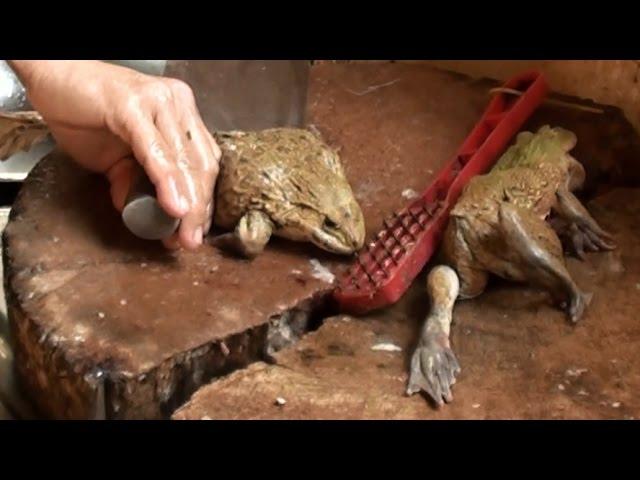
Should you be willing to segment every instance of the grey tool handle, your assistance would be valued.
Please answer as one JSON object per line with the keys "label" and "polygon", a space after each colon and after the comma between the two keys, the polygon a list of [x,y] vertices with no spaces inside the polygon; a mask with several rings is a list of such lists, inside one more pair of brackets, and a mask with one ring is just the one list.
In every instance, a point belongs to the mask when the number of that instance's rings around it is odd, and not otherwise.
{"label": "grey tool handle", "polygon": [[137,237],[147,240],[162,240],[171,236],[178,228],[180,220],[172,217],[165,212],[157,201],[155,188],[140,166],[136,166],[137,170],[125,203],[121,216],[126,227]]}

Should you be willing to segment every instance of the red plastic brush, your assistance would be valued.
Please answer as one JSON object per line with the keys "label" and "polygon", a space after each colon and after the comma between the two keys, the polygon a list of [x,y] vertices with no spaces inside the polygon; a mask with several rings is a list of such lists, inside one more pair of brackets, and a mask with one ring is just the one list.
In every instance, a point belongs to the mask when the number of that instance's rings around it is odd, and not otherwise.
{"label": "red plastic brush", "polygon": [[442,170],[424,193],[405,208],[384,221],[384,227],[377,235],[359,254],[357,260],[340,280],[334,294],[342,311],[359,314],[393,304],[403,295],[431,257],[438,245],[447,223],[449,212],[456,202],[465,186],[473,176],[484,173],[490,169],[526,121],[542,102],[548,90],[544,77],[539,72],[530,72],[514,77],[504,84],[502,88],[523,92],[519,97],[503,93],[495,95],[481,118],[454,157]]}

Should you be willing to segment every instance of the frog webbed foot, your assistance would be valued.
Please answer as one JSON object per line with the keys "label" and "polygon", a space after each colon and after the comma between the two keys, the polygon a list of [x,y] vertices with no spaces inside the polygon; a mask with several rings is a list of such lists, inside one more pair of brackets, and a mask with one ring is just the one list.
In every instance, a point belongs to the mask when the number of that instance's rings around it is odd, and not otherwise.
{"label": "frog webbed foot", "polygon": [[554,228],[564,240],[570,244],[573,251],[580,259],[585,260],[585,251],[595,252],[612,250],[616,248],[613,238],[611,234],[602,229],[576,197],[570,191],[559,191],[557,194],[558,201],[555,210],[560,217],[554,219],[552,224]]}
{"label": "frog webbed foot", "polygon": [[585,251],[598,251],[598,249],[591,240],[577,225],[566,220],[560,217],[554,217],[549,219],[549,224],[561,240],[563,247],[564,253],[574,255],[581,260],[586,260]]}
{"label": "frog webbed foot", "polygon": [[444,335],[431,335],[422,340],[413,354],[411,362],[409,383],[407,389],[407,396],[423,391],[429,395],[439,407],[443,404],[443,400],[447,402],[452,402],[451,387],[455,384],[456,376],[460,371],[458,360],[448,344],[448,338]]}
{"label": "frog webbed foot", "polygon": [[615,246],[610,235],[605,232],[599,233],[587,227],[573,223],[569,228],[569,235],[573,250],[578,257],[583,260],[585,259],[585,250],[591,252],[596,252],[605,250],[613,250]]}
{"label": "frog webbed foot", "polygon": [[220,235],[213,238],[211,242],[215,246],[247,258],[253,258],[260,254],[264,249],[270,238],[273,230],[273,226],[267,215],[262,212],[251,210],[241,218],[234,232]]}
{"label": "frog webbed foot", "polygon": [[581,292],[579,294],[573,297],[570,302],[568,307],[567,312],[572,322],[576,323],[583,317],[585,310],[591,302],[593,294],[589,293]]}
{"label": "frog webbed foot", "polygon": [[417,347],[412,356],[406,395],[412,395],[422,391],[429,395],[439,407],[445,402],[452,402],[451,388],[456,380],[456,376],[461,370],[457,359],[450,347],[449,334],[452,317],[453,307],[460,290],[459,279],[455,271],[448,266],[438,266],[431,271],[427,279],[427,289],[431,302],[431,310],[425,322]]}

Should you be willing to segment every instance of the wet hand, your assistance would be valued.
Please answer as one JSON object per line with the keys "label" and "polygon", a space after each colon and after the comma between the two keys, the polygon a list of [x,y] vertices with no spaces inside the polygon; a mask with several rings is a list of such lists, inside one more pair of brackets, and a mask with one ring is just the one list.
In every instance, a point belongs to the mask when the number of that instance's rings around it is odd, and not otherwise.
{"label": "wet hand", "polygon": [[164,243],[169,247],[197,248],[210,228],[213,209],[213,194],[221,151],[201,120],[191,88],[179,80],[150,76],[126,68],[95,61],[10,61],[26,88],[30,101],[47,123],[58,145],[84,167],[106,175],[111,184],[111,194],[114,205],[119,211],[123,209],[127,194],[139,163],[155,186],[159,203],[167,213],[181,220],[179,230]]}

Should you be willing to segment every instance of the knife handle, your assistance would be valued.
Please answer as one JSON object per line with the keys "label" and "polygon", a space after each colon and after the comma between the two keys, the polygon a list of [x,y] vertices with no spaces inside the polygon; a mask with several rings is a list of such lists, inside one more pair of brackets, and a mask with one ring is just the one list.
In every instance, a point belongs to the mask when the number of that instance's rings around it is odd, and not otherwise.
{"label": "knife handle", "polygon": [[137,237],[147,240],[162,240],[171,236],[178,228],[180,220],[169,215],[164,211],[158,202],[155,188],[142,168],[136,163],[134,174],[121,216],[124,224]]}

